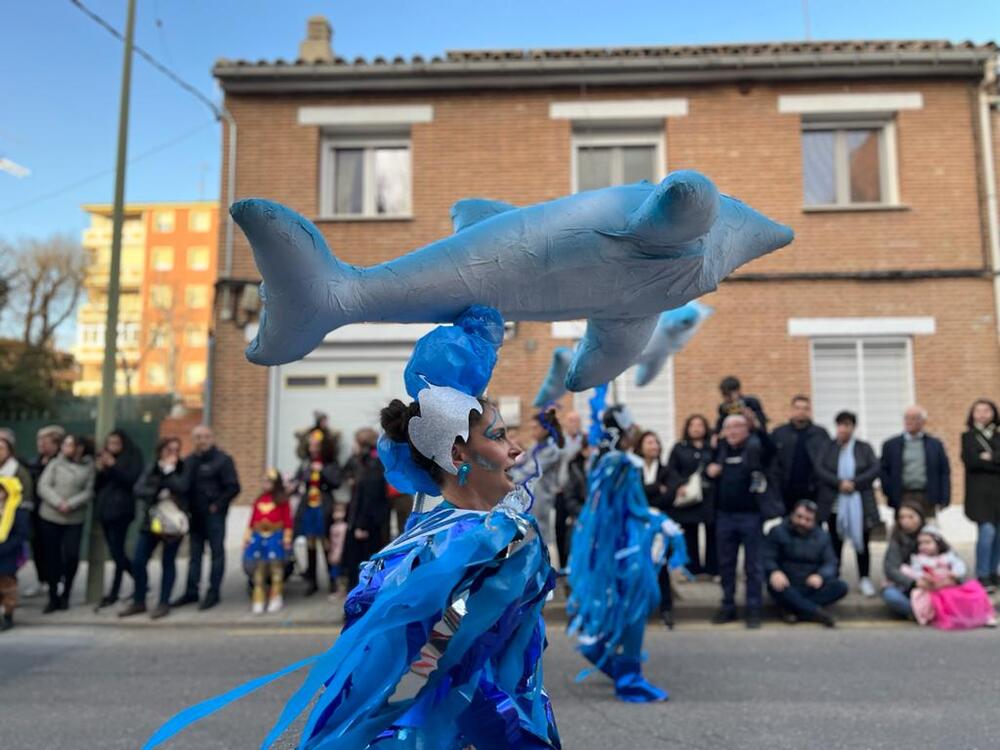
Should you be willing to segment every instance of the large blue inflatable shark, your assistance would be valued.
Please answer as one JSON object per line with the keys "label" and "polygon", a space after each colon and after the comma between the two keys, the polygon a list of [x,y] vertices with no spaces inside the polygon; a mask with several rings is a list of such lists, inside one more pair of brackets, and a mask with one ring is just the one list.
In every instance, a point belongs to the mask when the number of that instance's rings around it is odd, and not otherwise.
{"label": "large blue inflatable shark", "polygon": [[474,303],[494,307],[508,320],[552,321],[588,318],[588,325],[565,379],[569,390],[581,391],[613,379],[633,363],[645,347],[663,310],[674,309],[712,290],[733,270],[792,241],[792,229],[774,222],[736,199],[720,194],[710,179],[692,171],[674,172],[657,185],[646,182],[591,191],[521,208],[497,201],[473,199],[459,201],[452,210],[455,233],[394,260],[364,269],[338,261],[313,223],[278,203],[255,198],[232,205],[231,213],[248,238],[263,281],[260,291],[264,305],[257,334],[246,351],[250,362],[271,366],[297,360],[315,348],[329,331],[358,322],[448,323]]}
{"label": "large blue inflatable shark", "polygon": [[679,308],[662,313],[656,327],[645,348],[638,358],[635,379],[637,386],[641,387],[647,385],[659,374],[669,357],[679,352],[693,337],[704,322],[713,312],[712,308],[697,301],[693,301]]}

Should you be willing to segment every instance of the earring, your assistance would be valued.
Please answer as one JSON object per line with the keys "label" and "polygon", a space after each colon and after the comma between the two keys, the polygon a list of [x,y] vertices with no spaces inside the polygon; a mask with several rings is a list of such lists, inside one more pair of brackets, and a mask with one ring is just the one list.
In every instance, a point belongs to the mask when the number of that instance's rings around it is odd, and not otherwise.
{"label": "earring", "polygon": [[468,480],[468,476],[471,471],[472,466],[468,463],[463,463],[458,471],[458,482],[459,486],[464,486]]}

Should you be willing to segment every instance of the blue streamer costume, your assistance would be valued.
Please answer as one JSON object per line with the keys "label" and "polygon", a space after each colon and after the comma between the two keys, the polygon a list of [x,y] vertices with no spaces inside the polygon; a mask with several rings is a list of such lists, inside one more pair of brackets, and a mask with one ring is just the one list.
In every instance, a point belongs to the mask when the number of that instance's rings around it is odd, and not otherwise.
{"label": "blue streamer costume", "polygon": [[[642,643],[646,619],[659,603],[658,571],[666,558],[671,569],[686,565],[687,555],[682,529],[665,515],[650,508],[643,490],[640,470],[631,455],[612,449],[600,458],[590,473],[588,498],[575,527],[569,561],[569,583],[572,591],[567,605],[570,620],[568,631],[579,638],[581,654],[614,681],[616,696],[623,701],[642,702],[666,700],[669,694],[645,680],[641,673]],[[663,538],[662,550],[654,552],[658,536]],[[593,669],[581,672],[578,679],[584,679]]]}
{"label": "blue streamer costume", "polygon": [[[546,644],[541,609],[556,580],[535,521],[525,510],[531,498],[520,486],[490,511],[464,510],[444,501],[432,510],[413,515],[406,531],[363,566],[359,583],[345,602],[345,626],[336,643],[326,652],[179,714],[156,733],[146,747],[152,748],[199,719],[290,672],[311,665],[307,679],[290,700],[262,746],[267,749],[308,709],[309,713],[298,746],[301,750],[459,750],[473,745],[477,750],[558,750],[560,743],[550,703],[542,683],[542,652]],[[451,327],[439,327],[419,341],[405,375],[411,395],[432,383],[479,396],[489,379],[504,330],[499,314],[488,308],[472,308]],[[382,437],[378,451],[386,466],[386,479],[403,492],[441,493],[428,474],[414,462],[408,445]]]}

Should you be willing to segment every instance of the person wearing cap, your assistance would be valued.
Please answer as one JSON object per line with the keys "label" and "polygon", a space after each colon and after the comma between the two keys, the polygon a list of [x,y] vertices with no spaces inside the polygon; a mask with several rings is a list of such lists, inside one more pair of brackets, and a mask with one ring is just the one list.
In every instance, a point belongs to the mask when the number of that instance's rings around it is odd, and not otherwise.
{"label": "person wearing cap", "polygon": [[[36,435],[36,458],[26,463],[35,490],[34,507],[31,513],[31,555],[36,569],[39,586],[48,582],[47,567],[47,556],[43,546],[40,516],[39,514],[41,503],[37,497],[37,488],[41,475],[48,463],[58,455],[62,442],[66,435],[65,429],[58,425],[48,425],[39,429]],[[30,585],[24,589],[24,596],[29,597],[38,593],[38,587]]]}
{"label": "person wearing cap", "polygon": [[787,622],[803,621],[818,622],[827,627],[834,627],[835,619],[825,608],[846,596],[848,589],[846,583],[837,577],[837,566],[829,535],[817,522],[817,506],[813,501],[805,499],[797,502],[789,515],[769,531],[764,541],[762,559],[769,594],[782,611]]}
{"label": "person wearing cap", "polygon": [[49,600],[42,614],[68,609],[73,585],[78,568],[83,531],[89,505],[94,501],[96,472],[93,454],[93,441],[84,436],[67,435],[62,442],[59,454],[47,464],[38,482],[36,494],[40,504],[40,516],[43,547],[47,557],[46,567],[49,578]]}

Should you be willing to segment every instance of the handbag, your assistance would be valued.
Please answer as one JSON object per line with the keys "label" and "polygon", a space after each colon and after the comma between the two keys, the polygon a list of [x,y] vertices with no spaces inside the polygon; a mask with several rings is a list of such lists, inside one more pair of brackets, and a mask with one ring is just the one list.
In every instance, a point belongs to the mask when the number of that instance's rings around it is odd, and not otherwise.
{"label": "handbag", "polygon": [[150,511],[150,529],[152,533],[165,538],[179,538],[185,536],[189,531],[190,523],[187,515],[181,510],[172,497],[168,495],[159,499]]}
{"label": "handbag", "polygon": [[692,506],[703,502],[703,483],[700,471],[695,471],[682,487],[684,489],[683,496],[679,493],[675,497],[673,506],[676,508],[683,508]]}

